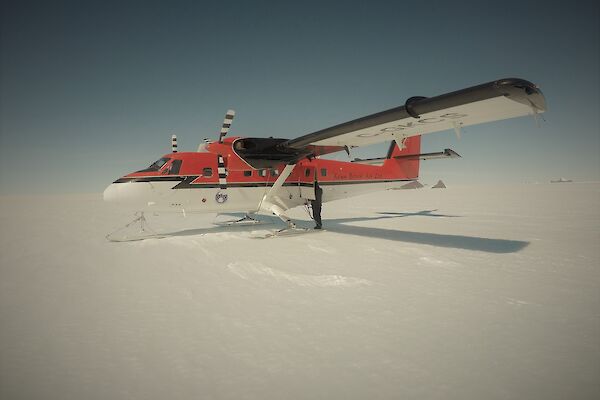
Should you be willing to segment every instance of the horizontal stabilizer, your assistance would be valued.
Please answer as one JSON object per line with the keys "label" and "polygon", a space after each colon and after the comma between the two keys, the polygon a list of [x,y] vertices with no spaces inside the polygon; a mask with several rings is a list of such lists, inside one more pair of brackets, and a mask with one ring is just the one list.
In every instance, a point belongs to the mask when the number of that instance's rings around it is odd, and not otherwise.
{"label": "horizontal stabilizer", "polygon": [[[408,160],[413,160],[417,159],[422,160],[426,160],[448,158],[461,158],[461,156],[452,149],[446,149],[441,152],[426,153],[396,156],[395,155],[394,159]],[[371,165],[380,165],[388,158],[378,158],[362,159],[356,158],[350,162]]]}
{"label": "horizontal stabilizer", "polygon": [[396,159],[413,159],[426,160],[446,158],[461,158],[461,156],[452,149],[445,149],[444,151],[440,152],[426,153],[409,155],[397,156],[393,157]]}
{"label": "horizontal stabilizer", "polygon": [[370,165],[382,165],[386,158],[374,158],[366,159],[354,158],[356,159],[350,161],[353,163],[356,163]]}

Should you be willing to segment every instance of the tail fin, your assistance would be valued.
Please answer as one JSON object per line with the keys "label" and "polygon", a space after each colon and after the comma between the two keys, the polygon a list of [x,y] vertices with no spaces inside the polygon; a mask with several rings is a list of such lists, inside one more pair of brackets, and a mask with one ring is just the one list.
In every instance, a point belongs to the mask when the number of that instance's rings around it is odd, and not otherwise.
{"label": "tail fin", "polygon": [[392,141],[388,153],[386,160],[384,162],[383,166],[392,177],[403,179],[416,179],[419,175],[419,157],[411,158],[395,158],[399,156],[419,155],[420,153],[421,135],[406,138],[403,141],[404,148],[401,149],[395,141]]}

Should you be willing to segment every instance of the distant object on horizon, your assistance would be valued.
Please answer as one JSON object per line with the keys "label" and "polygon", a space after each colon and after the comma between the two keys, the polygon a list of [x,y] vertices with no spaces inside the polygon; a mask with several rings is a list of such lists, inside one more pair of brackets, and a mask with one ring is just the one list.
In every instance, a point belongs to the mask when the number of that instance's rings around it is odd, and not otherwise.
{"label": "distant object on horizon", "polygon": [[443,182],[442,180],[438,180],[438,181],[434,186],[433,184],[432,188],[446,188],[446,186]]}
{"label": "distant object on horizon", "polygon": [[415,180],[404,185],[399,188],[395,188],[394,190],[407,189],[419,189],[424,187],[424,185],[419,182],[416,180]]}
{"label": "distant object on horizon", "polygon": [[570,179],[566,179],[561,177],[560,179],[556,180],[551,180],[550,183],[565,183],[574,182]]}

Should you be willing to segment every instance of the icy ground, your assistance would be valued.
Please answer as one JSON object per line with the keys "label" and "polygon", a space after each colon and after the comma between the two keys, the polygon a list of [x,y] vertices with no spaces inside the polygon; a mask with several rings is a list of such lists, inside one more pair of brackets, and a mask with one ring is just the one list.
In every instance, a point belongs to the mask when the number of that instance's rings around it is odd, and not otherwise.
{"label": "icy ground", "polygon": [[[157,228],[178,231],[173,237],[128,243],[108,243],[103,236],[127,222],[132,216],[109,208],[98,195],[0,198],[0,399],[528,399],[600,399],[600,183],[575,183],[387,191],[324,205],[325,232],[265,240],[250,238],[251,231],[270,227],[215,228],[213,215],[172,219],[154,218],[149,221]],[[306,213],[300,209],[293,215],[306,219]]]}

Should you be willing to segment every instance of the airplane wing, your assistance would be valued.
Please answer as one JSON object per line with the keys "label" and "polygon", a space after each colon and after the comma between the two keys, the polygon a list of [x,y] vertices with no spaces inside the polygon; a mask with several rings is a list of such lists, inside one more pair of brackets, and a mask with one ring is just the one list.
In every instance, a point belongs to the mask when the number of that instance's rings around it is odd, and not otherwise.
{"label": "airplane wing", "polygon": [[300,151],[308,146],[339,146],[358,147],[393,140],[397,141],[407,137],[452,129],[459,131],[461,127],[528,115],[536,116],[546,110],[544,96],[537,86],[525,80],[514,78],[509,78],[491,82],[430,98],[422,97],[411,97],[402,106],[344,123],[296,138],[278,143],[278,149],[285,151]]}

